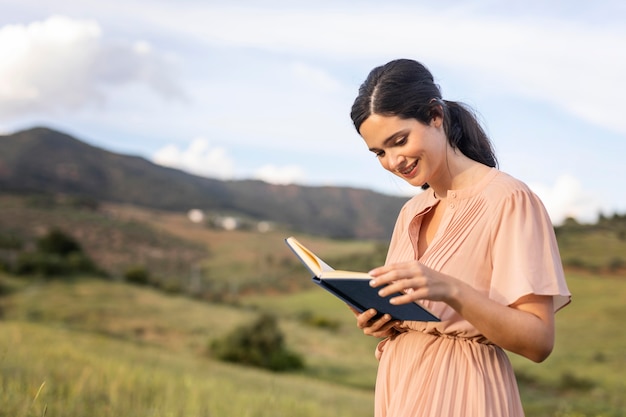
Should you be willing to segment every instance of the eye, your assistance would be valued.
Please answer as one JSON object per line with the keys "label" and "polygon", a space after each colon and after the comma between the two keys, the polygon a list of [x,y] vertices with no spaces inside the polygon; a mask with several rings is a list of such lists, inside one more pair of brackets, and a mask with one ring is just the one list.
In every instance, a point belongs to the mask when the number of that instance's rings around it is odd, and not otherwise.
{"label": "eye", "polygon": [[378,151],[373,151],[374,155],[375,153],[376,158],[380,158],[384,157],[385,153],[383,150],[376,150]]}
{"label": "eye", "polygon": [[403,136],[398,138],[397,138],[395,142],[394,143],[395,146],[402,146],[406,144],[407,140],[407,136]]}

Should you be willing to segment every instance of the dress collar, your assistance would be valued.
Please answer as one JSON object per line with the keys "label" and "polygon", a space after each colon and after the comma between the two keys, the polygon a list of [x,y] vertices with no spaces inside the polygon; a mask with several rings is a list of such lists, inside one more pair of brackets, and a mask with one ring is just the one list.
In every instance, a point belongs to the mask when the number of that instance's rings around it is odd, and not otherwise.
{"label": "dress collar", "polygon": [[[448,198],[459,199],[466,199],[474,196],[483,190],[500,172],[497,168],[491,168],[479,181],[474,184],[464,188],[460,189],[456,189],[448,190],[447,193]],[[440,198],[436,196],[434,190],[431,188],[427,190],[429,193],[428,199],[430,204],[431,203],[439,202]]]}

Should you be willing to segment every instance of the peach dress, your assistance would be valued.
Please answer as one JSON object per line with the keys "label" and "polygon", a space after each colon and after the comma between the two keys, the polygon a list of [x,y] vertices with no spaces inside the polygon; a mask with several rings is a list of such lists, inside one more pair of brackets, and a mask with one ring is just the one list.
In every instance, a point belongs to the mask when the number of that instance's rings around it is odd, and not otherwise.
{"label": "peach dress", "polygon": [[[476,184],[468,188],[448,191],[445,213],[435,236],[419,261],[431,268],[467,282],[490,298],[504,305],[510,305],[526,294],[553,295],[555,312],[570,302],[570,295],[565,281],[553,227],[542,203],[525,184],[494,168]],[[483,336],[468,322],[443,302],[423,301],[423,305],[441,318],[442,322],[403,322],[398,328],[399,334],[381,341],[376,352],[379,363],[376,385],[375,404],[375,417],[515,417],[524,415],[514,374],[506,353]],[[400,212],[390,244],[387,264],[417,259],[417,242],[422,216],[440,202],[430,188],[407,202]]]}

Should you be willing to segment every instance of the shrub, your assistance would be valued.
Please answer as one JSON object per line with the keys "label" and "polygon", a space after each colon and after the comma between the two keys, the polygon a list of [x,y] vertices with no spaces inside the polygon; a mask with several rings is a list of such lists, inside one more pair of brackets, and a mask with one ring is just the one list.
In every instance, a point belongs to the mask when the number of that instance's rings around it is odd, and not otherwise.
{"label": "shrub", "polygon": [[337,320],[335,320],[319,315],[315,314],[310,311],[302,311],[298,316],[299,320],[303,323],[313,327],[322,328],[327,329],[333,331],[337,331],[340,327],[341,323]]}
{"label": "shrub", "polygon": [[14,268],[14,272],[19,275],[36,275],[46,277],[56,276],[70,273],[70,268],[60,255],[37,252],[24,252],[19,255]]}
{"label": "shrub", "polygon": [[585,261],[577,257],[568,257],[570,258],[563,259],[563,264],[568,267],[580,269],[584,269],[589,267],[588,266],[585,262]]}
{"label": "shrub", "polygon": [[124,274],[124,280],[130,283],[141,285],[146,285],[150,284],[150,275],[148,271],[145,267],[141,266],[133,266],[128,268]]}
{"label": "shrub", "polygon": [[221,360],[268,369],[274,371],[284,371],[300,369],[304,367],[304,362],[300,356],[286,349],[284,342],[284,337],[280,330],[275,316],[268,314],[263,314],[254,323],[238,327],[222,339],[214,341],[210,344],[210,351],[212,355]]}
{"label": "shrub", "polygon": [[595,387],[595,383],[593,380],[586,378],[577,376],[570,372],[566,372],[562,373],[560,383],[560,388],[566,390],[571,390],[586,391],[590,390]]}
{"label": "shrub", "polygon": [[48,278],[59,276],[68,276],[78,273],[101,273],[95,265],[83,251],[79,243],[70,236],[58,229],[54,229],[36,241],[36,250],[32,252],[23,252],[19,254],[13,268],[14,272],[18,275],[36,275]]}
{"label": "shrub", "polygon": [[39,252],[50,254],[54,254],[62,256],[67,256],[72,253],[82,253],[82,249],[79,243],[75,239],[58,229],[53,229],[44,236],[37,240],[37,248]]}

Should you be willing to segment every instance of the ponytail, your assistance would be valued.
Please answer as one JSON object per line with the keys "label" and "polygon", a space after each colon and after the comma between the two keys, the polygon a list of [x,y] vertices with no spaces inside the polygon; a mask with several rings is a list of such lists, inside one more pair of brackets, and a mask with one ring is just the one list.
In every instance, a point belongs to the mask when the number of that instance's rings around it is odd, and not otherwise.
{"label": "ponytail", "polygon": [[458,149],[467,157],[488,166],[493,167],[497,167],[497,159],[489,138],[478,121],[476,115],[472,110],[462,103],[451,101],[441,100],[444,114],[444,127],[449,143],[452,148]]}

